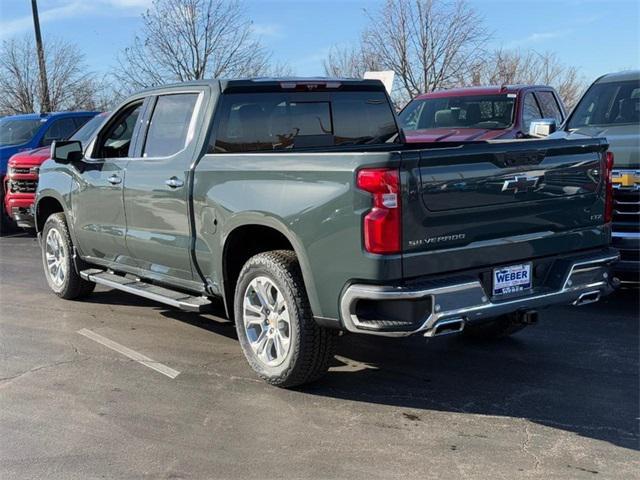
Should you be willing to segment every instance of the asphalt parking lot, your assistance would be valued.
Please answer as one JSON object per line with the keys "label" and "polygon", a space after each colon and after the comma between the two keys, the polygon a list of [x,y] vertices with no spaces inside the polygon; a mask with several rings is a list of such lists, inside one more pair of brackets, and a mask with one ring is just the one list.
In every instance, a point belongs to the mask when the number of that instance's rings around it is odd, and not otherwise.
{"label": "asphalt parking lot", "polygon": [[[503,342],[487,345],[472,344],[455,337],[392,340],[349,335],[341,337],[334,367],[320,383],[290,392],[271,387],[254,378],[239,349],[232,324],[217,316],[187,314],[119,292],[100,289],[88,300],[77,302],[62,301],[49,292],[41,268],[38,245],[33,238],[19,235],[0,239],[0,478],[7,479],[182,479],[227,478],[238,479],[321,478],[377,479],[440,478],[514,479],[519,478],[640,478],[639,432],[639,333],[637,292],[622,291],[597,304],[583,307],[559,307],[542,312],[540,323]],[[116,351],[110,341],[148,358],[155,370]]]}

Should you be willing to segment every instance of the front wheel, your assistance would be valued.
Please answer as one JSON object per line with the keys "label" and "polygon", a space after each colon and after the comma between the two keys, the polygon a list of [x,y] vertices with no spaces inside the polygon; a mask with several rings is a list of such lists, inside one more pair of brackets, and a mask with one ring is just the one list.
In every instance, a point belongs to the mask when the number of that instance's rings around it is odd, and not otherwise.
{"label": "front wheel", "polygon": [[241,271],[236,287],[234,306],[236,328],[241,347],[250,365],[257,374],[270,384],[282,387],[291,387],[314,381],[326,373],[333,355],[336,333],[320,326],[314,321],[297,259],[293,251],[282,250],[262,253],[250,258]]}
{"label": "front wheel", "polygon": [[82,297],[91,293],[95,287],[95,283],[87,281],[81,278],[74,265],[72,256],[73,248],[64,213],[57,213],[49,216],[45,223],[42,233],[42,259],[46,278],[49,285],[55,294],[64,299],[73,299]]}

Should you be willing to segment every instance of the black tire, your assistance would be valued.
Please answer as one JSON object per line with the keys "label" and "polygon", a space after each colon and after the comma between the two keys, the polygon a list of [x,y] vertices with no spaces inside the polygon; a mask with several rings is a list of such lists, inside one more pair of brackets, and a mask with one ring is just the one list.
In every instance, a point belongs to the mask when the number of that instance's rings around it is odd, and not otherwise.
{"label": "black tire", "polygon": [[[95,288],[95,283],[87,281],[81,278],[75,267],[73,260],[73,246],[65,218],[64,213],[55,213],[48,217],[45,223],[42,233],[42,244],[41,248],[43,265],[47,282],[55,294],[64,299],[75,299],[84,297],[90,294]],[[64,273],[62,279],[53,275],[48,265],[47,254],[47,243],[53,230],[57,231],[61,253],[59,257],[59,264]],[[49,250],[49,254],[53,253]]]}
{"label": "black tire", "polygon": [[[239,340],[244,354],[253,370],[263,379],[270,384],[281,387],[292,387],[315,381],[325,374],[332,359],[337,333],[318,325],[313,318],[298,262],[294,252],[286,250],[263,252],[250,258],[241,270],[236,286],[234,304],[235,322]],[[270,280],[284,298],[289,319],[288,338],[288,352],[280,365],[272,366],[261,360],[251,346],[244,320],[244,304],[245,294],[254,280],[264,277]]]}
{"label": "black tire", "polygon": [[480,341],[494,341],[508,337],[524,329],[527,325],[521,322],[518,322],[515,315],[503,315],[492,320],[475,325],[471,324],[466,325],[462,332],[463,336],[470,339]]}

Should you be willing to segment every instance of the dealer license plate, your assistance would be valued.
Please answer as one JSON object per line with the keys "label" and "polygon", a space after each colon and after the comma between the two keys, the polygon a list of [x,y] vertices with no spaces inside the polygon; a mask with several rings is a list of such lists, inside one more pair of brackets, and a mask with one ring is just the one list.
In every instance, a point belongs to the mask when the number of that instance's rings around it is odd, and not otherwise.
{"label": "dealer license plate", "polygon": [[493,270],[493,295],[501,295],[523,291],[531,288],[531,263],[516,265],[498,268]]}

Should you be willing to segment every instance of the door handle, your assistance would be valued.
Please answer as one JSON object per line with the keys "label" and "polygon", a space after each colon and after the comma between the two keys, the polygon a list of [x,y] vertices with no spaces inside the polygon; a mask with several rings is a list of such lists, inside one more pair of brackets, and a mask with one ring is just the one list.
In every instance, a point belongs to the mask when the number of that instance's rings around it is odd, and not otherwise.
{"label": "door handle", "polygon": [[123,179],[115,174],[113,174],[108,178],[108,182],[112,184],[113,185],[117,185],[121,183]]}
{"label": "door handle", "polygon": [[171,188],[178,188],[183,186],[184,182],[178,178],[174,176],[165,181],[165,184]]}

